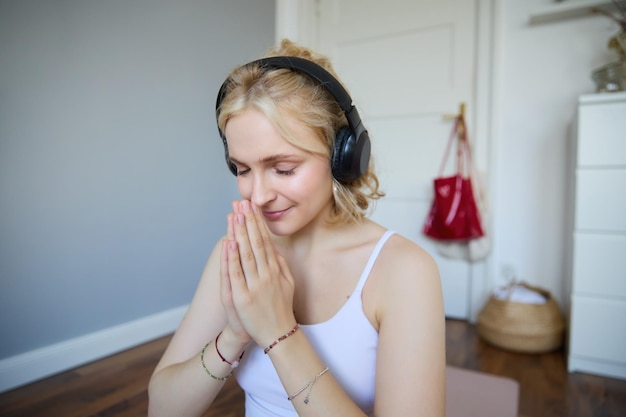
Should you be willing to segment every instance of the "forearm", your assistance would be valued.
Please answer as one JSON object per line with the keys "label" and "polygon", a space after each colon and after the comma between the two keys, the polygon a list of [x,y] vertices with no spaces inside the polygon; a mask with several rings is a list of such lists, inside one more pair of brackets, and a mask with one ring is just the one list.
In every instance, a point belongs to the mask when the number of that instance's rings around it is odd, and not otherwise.
{"label": "forearm", "polygon": [[[232,367],[221,359],[216,348],[215,339],[187,361],[169,366],[155,372],[150,381],[149,388],[149,417],[172,416],[201,416],[211,405],[224,385],[226,380],[231,376]],[[232,341],[227,337],[222,336],[219,340],[220,353],[229,358],[234,357],[238,358],[243,348]]]}
{"label": "forearm", "polygon": [[325,415],[359,417],[365,416],[364,412],[355,404],[338,383],[332,374],[332,368],[323,373],[327,366],[321,360],[306,338],[304,332],[298,331],[291,336],[278,344],[268,352],[288,396],[294,396],[292,402],[300,417],[318,416]]}

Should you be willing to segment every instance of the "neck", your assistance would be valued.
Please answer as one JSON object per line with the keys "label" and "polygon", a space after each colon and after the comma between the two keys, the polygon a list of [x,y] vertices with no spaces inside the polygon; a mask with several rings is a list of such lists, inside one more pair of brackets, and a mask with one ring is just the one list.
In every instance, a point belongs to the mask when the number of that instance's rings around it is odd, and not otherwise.
{"label": "neck", "polygon": [[353,245],[355,240],[354,232],[362,229],[358,227],[359,223],[345,223],[329,224],[323,220],[309,225],[296,233],[288,236],[277,236],[273,239],[281,253],[285,255],[289,254],[298,257],[303,256],[307,256],[314,252],[325,251],[335,251]]}

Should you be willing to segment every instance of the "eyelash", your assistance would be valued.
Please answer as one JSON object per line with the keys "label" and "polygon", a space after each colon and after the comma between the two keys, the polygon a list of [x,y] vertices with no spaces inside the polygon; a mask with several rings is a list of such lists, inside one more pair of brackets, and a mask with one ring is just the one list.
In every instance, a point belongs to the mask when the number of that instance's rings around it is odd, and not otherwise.
{"label": "eyelash", "polygon": [[280,175],[287,175],[287,176],[295,174],[293,169],[289,170],[282,170],[276,169],[276,173]]}
{"label": "eyelash", "polygon": [[[293,169],[289,170],[283,170],[275,169],[276,173],[280,175],[284,175],[289,176],[294,174],[294,170]],[[241,176],[246,174],[251,170],[247,169],[243,169],[245,170],[238,170],[237,172],[237,176]]]}
{"label": "eyelash", "polygon": [[241,170],[243,169],[237,169],[236,175],[239,176],[245,175],[249,170],[250,169]]}

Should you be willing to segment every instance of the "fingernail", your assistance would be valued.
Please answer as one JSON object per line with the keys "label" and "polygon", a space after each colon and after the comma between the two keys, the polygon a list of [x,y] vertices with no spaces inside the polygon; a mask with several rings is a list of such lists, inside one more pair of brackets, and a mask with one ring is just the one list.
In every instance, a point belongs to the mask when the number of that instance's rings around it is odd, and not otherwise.
{"label": "fingernail", "polygon": [[242,202],[243,210],[244,212],[248,212],[250,210],[249,203],[247,200],[245,200]]}
{"label": "fingernail", "polygon": [[231,250],[235,250],[236,248],[236,242],[234,241],[229,241],[229,247]]}
{"label": "fingernail", "polygon": [[257,206],[253,203],[251,203],[252,209],[252,210],[255,214],[257,211]]}
{"label": "fingernail", "polygon": [[244,216],[241,214],[237,214],[237,220],[240,225],[243,225],[244,223]]}

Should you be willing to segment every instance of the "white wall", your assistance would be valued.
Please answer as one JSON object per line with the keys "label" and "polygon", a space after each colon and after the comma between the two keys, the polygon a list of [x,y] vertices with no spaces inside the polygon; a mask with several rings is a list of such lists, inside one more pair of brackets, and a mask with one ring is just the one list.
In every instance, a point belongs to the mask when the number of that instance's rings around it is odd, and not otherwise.
{"label": "white wall", "polygon": [[505,281],[505,268],[512,267],[516,278],[545,287],[553,293],[563,307],[567,307],[568,275],[568,224],[571,214],[569,187],[573,178],[569,163],[578,95],[594,92],[591,71],[615,58],[606,47],[609,37],[617,32],[617,25],[604,17],[592,16],[536,25],[529,25],[529,16],[531,12],[555,3],[551,0],[501,0],[500,4],[497,70],[495,104],[494,167],[491,198],[494,209],[494,249],[490,266],[493,285],[502,285]]}

